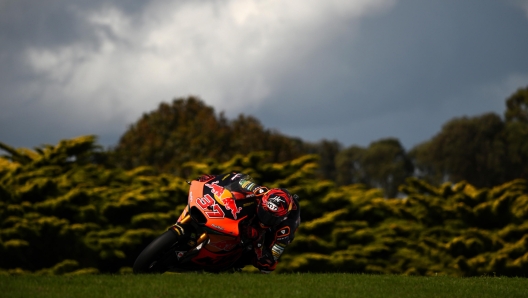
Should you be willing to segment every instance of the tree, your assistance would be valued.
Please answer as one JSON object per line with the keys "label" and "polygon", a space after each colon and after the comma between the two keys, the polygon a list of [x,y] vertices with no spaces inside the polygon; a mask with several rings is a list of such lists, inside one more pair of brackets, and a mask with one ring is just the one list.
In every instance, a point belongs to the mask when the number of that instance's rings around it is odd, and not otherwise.
{"label": "tree", "polygon": [[306,144],[305,147],[306,152],[310,154],[315,154],[319,156],[319,165],[318,174],[320,178],[336,181],[337,177],[336,159],[342,149],[342,145],[337,141],[332,141],[324,139],[316,143]]}
{"label": "tree", "polygon": [[417,168],[416,175],[436,184],[449,180],[453,182],[464,180],[478,187],[490,187],[504,183],[513,179],[528,177],[528,145],[526,141],[528,137],[528,86],[518,90],[506,99],[506,108],[503,121],[498,114],[488,113],[474,117],[455,118],[445,124],[440,132],[430,140],[419,145],[412,149],[410,153]]}
{"label": "tree", "polygon": [[517,121],[512,122],[506,122],[503,134],[504,141],[507,145],[506,154],[507,159],[504,163],[505,171],[504,173],[506,177],[503,180],[507,181],[518,178],[528,179],[528,141],[528,123]]}
{"label": "tree", "polygon": [[337,177],[338,184],[343,185],[357,183],[365,184],[369,187],[374,187],[383,189],[386,196],[391,197],[397,196],[398,190],[398,186],[404,182],[406,178],[413,174],[414,168],[412,163],[405,150],[397,139],[391,138],[379,140],[370,144],[368,148],[364,148],[356,146],[352,146],[341,151],[336,159]]}
{"label": "tree", "polygon": [[509,179],[520,178],[528,178],[528,142],[525,141],[528,140],[528,85],[527,87],[519,89],[506,100],[506,104],[507,108],[505,112],[505,121],[506,123],[504,135],[505,142],[507,143],[508,169],[507,173]]}
{"label": "tree", "polygon": [[504,123],[500,117],[492,112],[472,118],[466,117],[456,118],[445,124],[440,132],[427,142],[415,147],[411,152],[418,170],[418,174],[438,183],[448,180],[455,182],[464,180],[479,187],[486,187],[504,183],[507,179],[505,173],[506,145],[503,139]]}
{"label": "tree", "polygon": [[339,185],[360,184],[368,184],[366,174],[362,165],[363,156],[366,150],[365,148],[358,146],[353,145],[339,152],[336,158],[336,166],[337,176],[336,181]]}
{"label": "tree", "polygon": [[213,108],[207,106],[197,98],[191,97],[186,100],[181,99],[175,100],[171,104],[161,103],[156,111],[143,115],[139,121],[131,126],[123,135],[114,151],[117,162],[126,168],[132,168],[142,165],[150,165],[163,172],[176,172],[181,164],[194,158],[200,158],[208,155],[215,156],[221,155],[225,149],[228,130],[227,119],[222,115],[216,116]]}
{"label": "tree", "polygon": [[398,192],[398,186],[404,182],[406,178],[413,175],[414,167],[410,159],[407,155],[405,150],[397,139],[391,138],[387,138],[371,143],[363,156],[362,161],[365,173],[367,177],[369,186],[383,189],[387,197],[395,197]]}
{"label": "tree", "polygon": [[506,109],[505,116],[506,122],[512,122],[517,121],[522,122],[528,124],[528,85],[527,87],[518,89],[514,94],[509,97],[506,101],[507,111]]}
{"label": "tree", "polygon": [[112,156],[116,163],[128,169],[144,165],[152,166],[159,172],[165,172],[180,175],[184,164],[191,161],[202,161],[206,159],[214,159],[221,162],[228,160],[237,154],[246,154],[257,151],[269,151],[270,157],[269,162],[281,162],[294,159],[304,154],[304,143],[299,139],[287,137],[275,131],[265,129],[257,119],[249,116],[240,115],[237,119],[230,121],[221,112],[218,116],[212,107],[207,106],[203,101],[195,97],[175,99],[171,104],[161,103],[157,110],[144,115],[124,133],[118,144],[113,150]]}
{"label": "tree", "polygon": [[304,154],[306,150],[305,144],[301,139],[284,136],[280,132],[264,128],[257,118],[250,116],[240,115],[234,120],[229,122],[230,133],[229,134],[230,138],[231,154],[236,153],[247,155],[247,154],[258,151],[266,151],[271,153],[270,161],[278,162],[282,162],[294,159]]}

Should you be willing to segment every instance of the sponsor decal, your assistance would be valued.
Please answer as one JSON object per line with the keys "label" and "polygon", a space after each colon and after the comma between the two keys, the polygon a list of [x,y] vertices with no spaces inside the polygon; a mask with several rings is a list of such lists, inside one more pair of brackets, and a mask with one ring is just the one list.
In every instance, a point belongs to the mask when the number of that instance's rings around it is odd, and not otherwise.
{"label": "sponsor decal", "polygon": [[242,209],[242,207],[237,207],[235,200],[232,198],[224,198],[222,201],[226,210],[232,211],[231,212],[232,215],[235,220],[237,219],[237,215]]}
{"label": "sponsor decal", "polygon": [[238,243],[236,242],[224,240],[225,241],[211,242],[207,245],[210,245],[214,247],[225,251],[229,251],[236,247],[236,246]]}
{"label": "sponsor decal", "polygon": [[224,192],[224,188],[218,185],[218,181],[213,182],[215,183],[206,183],[205,186],[211,189],[211,193],[212,193],[216,196],[221,197],[222,193]]}
{"label": "sponsor decal", "polygon": [[222,231],[225,229],[220,226],[213,224],[211,226],[219,230],[223,230]]}
{"label": "sponsor decal", "polygon": [[276,237],[277,235],[278,240],[282,240],[286,238],[290,233],[290,228],[287,226],[282,228],[276,232]]}
{"label": "sponsor decal", "polygon": [[272,248],[272,254],[275,260],[276,262],[284,251],[285,247],[285,246],[278,244],[274,244]]}
{"label": "sponsor decal", "polygon": [[252,182],[248,180],[243,179],[239,181],[239,185],[240,184],[242,188],[249,190],[252,190],[256,185]]}
{"label": "sponsor decal", "polygon": [[232,181],[236,179],[237,178],[243,176],[239,173],[238,173],[231,178]]}
{"label": "sponsor decal", "polygon": [[282,202],[286,203],[285,202],[285,201],[282,197],[278,196],[273,196],[275,197],[270,197],[268,200],[276,204],[280,204]]}
{"label": "sponsor decal", "polygon": [[272,211],[276,211],[278,210],[278,206],[277,205],[273,203],[268,201],[267,204],[267,208]]}
{"label": "sponsor decal", "polygon": [[235,200],[232,198],[231,193],[224,188],[218,185],[217,186],[217,182],[215,182],[210,184],[205,184],[205,186],[211,189],[211,193],[213,193],[215,200],[226,208],[226,210],[230,211],[234,219],[237,219],[237,215],[243,207],[237,207],[236,204]]}
{"label": "sponsor decal", "polygon": [[225,214],[218,204],[214,203],[217,202],[208,194],[205,195],[205,196],[196,200],[197,205],[200,206],[200,207],[209,218],[224,218]]}
{"label": "sponsor decal", "polygon": [[[205,186],[211,189],[211,192],[214,196],[216,201],[225,207],[225,209],[231,212],[231,214],[236,221],[237,215],[243,207],[237,207],[234,199],[232,198],[230,193],[216,183],[207,184],[206,182]],[[209,208],[216,207],[220,210],[219,206],[213,203]],[[224,214],[222,210],[222,218]]]}

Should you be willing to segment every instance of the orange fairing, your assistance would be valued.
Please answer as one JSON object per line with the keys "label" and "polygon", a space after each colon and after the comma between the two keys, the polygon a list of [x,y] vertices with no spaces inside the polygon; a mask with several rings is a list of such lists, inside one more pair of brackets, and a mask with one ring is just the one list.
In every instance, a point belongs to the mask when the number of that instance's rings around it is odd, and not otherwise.
{"label": "orange fairing", "polygon": [[[215,183],[192,181],[190,188],[188,200],[188,209],[195,207],[204,215],[207,220],[205,226],[221,233],[235,237],[239,236],[239,222],[247,216],[239,216],[240,210],[243,208],[236,206],[236,201],[231,192]],[[181,215],[179,221],[188,212],[186,207],[186,211]]]}

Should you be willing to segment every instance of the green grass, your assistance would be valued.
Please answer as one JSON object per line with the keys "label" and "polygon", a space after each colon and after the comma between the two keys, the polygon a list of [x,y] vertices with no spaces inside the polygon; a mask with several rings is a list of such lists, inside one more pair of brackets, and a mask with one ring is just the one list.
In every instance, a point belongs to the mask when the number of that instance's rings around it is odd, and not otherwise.
{"label": "green grass", "polygon": [[267,297],[271,298],[286,297],[445,297],[528,297],[528,278],[487,277],[463,278],[439,276],[435,277],[422,277],[387,275],[337,274],[274,274],[266,275],[246,273],[218,274],[185,273],[181,274],[147,275],[92,275],[70,276],[42,276],[32,275],[10,276],[0,276],[0,297],[111,297],[186,297]]}

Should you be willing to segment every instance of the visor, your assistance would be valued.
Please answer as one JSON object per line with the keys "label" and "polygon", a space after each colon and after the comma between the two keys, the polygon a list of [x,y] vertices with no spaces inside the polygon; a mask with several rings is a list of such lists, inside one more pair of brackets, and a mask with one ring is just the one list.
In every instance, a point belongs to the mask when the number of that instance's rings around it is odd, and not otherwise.
{"label": "visor", "polygon": [[271,213],[265,210],[259,205],[257,209],[257,215],[261,223],[268,227],[272,227],[275,226],[283,221],[285,217],[284,216],[278,217],[273,216]]}

